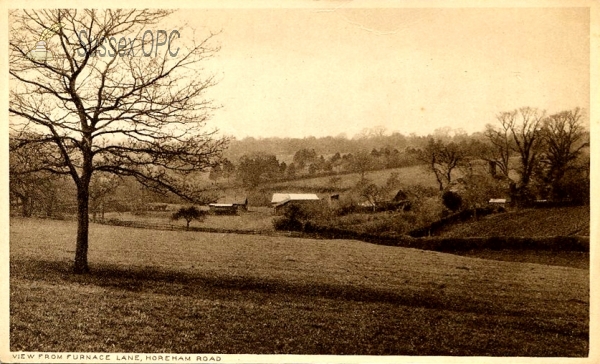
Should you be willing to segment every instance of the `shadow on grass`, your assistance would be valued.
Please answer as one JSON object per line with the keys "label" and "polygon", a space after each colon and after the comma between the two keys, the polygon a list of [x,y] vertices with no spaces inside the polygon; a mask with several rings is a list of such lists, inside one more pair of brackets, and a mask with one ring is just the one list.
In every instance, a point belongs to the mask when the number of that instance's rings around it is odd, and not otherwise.
{"label": "shadow on grass", "polygon": [[570,251],[555,251],[533,250],[514,250],[504,249],[500,250],[484,249],[475,249],[473,250],[452,252],[452,254],[468,257],[502,261],[525,263],[530,263],[566,267],[589,270],[590,260],[590,256],[589,252]]}
{"label": "shadow on grass", "polygon": [[[205,272],[185,272],[147,267],[126,267],[111,265],[97,265],[92,267],[92,273],[85,275],[76,275],[71,272],[71,262],[64,262],[33,260],[12,260],[11,265],[11,277],[47,282],[99,286],[110,290],[190,297],[229,300],[244,299],[263,303],[272,299],[293,303],[295,297],[303,297],[363,302],[372,302],[422,308],[489,315],[516,316],[539,316],[543,314],[520,302],[518,298],[491,299],[491,295],[472,295],[472,289],[468,288],[463,292],[447,294],[442,286],[432,284],[428,288],[404,286],[393,290],[354,285],[347,285],[311,282],[301,283],[262,278],[215,275]],[[583,308],[581,304],[571,302],[579,311]],[[548,332],[548,326],[543,329]]]}

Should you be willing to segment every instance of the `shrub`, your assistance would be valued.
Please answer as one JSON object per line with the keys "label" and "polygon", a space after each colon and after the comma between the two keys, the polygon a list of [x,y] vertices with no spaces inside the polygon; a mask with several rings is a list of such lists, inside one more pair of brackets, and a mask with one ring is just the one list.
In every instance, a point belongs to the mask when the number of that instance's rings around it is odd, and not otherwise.
{"label": "shrub", "polygon": [[301,231],[303,230],[304,222],[307,216],[300,206],[292,204],[285,208],[284,216],[273,220],[273,225],[276,230]]}
{"label": "shrub", "polygon": [[340,197],[337,209],[335,211],[336,215],[343,216],[357,212],[358,212],[358,201],[356,197],[351,192]]}
{"label": "shrub", "polygon": [[457,193],[452,191],[445,191],[442,196],[442,201],[445,207],[454,212],[457,211],[461,208],[462,204],[462,200],[461,196]]}
{"label": "shrub", "polygon": [[427,198],[423,198],[413,205],[413,211],[415,216],[415,220],[414,224],[418,226],[424,226],[432,223],[440,219],[444,208],[439,198],[440,197],[431,197]]}
{"label": "shrub", "polygon": [[303,226],[301,222],[297,220],[293,220],[286,217],[281,217],[279,218],[273,219],[273,226],[275,230],[298,231],[302,231]]}

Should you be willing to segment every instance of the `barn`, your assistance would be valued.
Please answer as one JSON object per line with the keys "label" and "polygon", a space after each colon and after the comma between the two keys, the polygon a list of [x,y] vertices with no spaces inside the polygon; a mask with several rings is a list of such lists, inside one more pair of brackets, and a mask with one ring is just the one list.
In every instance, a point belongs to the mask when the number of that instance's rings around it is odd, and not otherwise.
{"label": "barn", "polygon": [[213,203],[209,204],[209,208],[211,213],[217,215],[237,215],[239,211],[248,211],[248,201],[246,197],[245,199],[241,200],[228,200],[220,201],[217,203]]}
{"label": "barn", "polygon": [[321,201],[319,197],[315,194],[284,193],[275,193],[272,198],[271,203],[274,209],[274,214],[279,215],[283,214],[287,206],[294,205],[300,205],[315,204]]}

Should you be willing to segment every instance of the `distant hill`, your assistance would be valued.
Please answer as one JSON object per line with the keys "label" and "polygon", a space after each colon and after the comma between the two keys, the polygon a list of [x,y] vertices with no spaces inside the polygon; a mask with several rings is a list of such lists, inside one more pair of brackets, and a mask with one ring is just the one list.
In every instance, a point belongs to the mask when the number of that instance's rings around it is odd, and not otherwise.
{"label": "distant hill", "polygon": [[589,236],[590,226],[590,213],[589,206],[575,207],[528,209],[491,215],[472,221],[450,225],[436,235],[443,237],[472,237],[521,236],[530,237],[553,236],[569,236],[573,235],[584,236]]}

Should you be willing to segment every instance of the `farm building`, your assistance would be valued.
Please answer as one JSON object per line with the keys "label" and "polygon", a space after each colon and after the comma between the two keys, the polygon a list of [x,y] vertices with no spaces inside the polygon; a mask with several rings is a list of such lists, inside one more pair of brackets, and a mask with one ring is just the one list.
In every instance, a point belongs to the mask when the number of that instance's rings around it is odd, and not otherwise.
{"label": "farm building", "polygon": [[365,212],[392,211],[397,210],[406,210],[410,209],[410,202],[407,193],[402,190],[398,190],[398,191],[393,198],[378,201],[374,201],[367,199],[358,204],[359,209]]}
{"label": "farm building", "polygon": [[272,198],[271,203],[274,209],[274,213],[278,215],[282,214],[287,206],[293,205],[297,205],[314,204],[320,202],[320,198],[315,194],[305,194],[283,193],[275,193]]}
{"label": "farm building", "polygon": [[224,201],[220,201],[217,203],[213,203],[209,204],[210,212],[216,215],[236,215],[240,211],[248,211],[248,201],[246,197],[245,199],[241,200]]}

